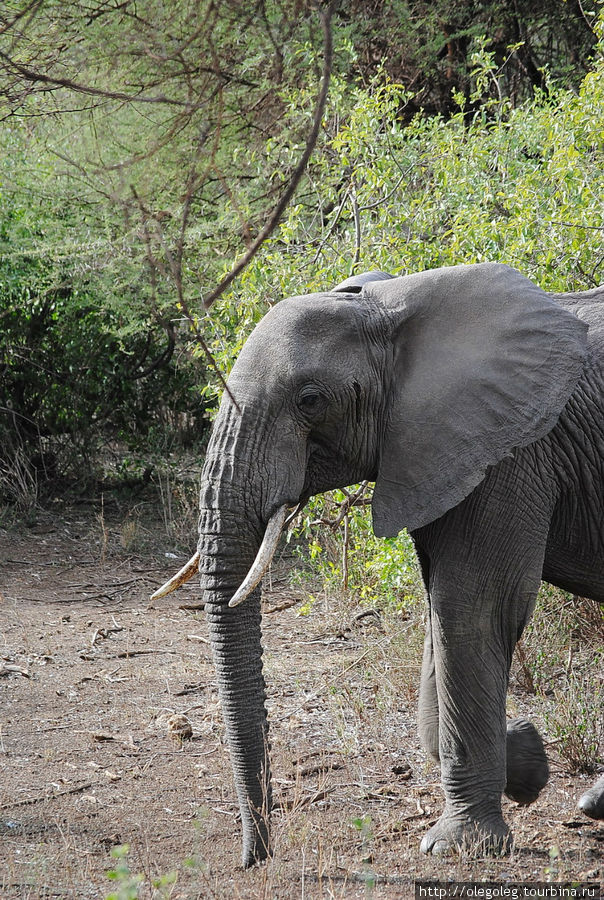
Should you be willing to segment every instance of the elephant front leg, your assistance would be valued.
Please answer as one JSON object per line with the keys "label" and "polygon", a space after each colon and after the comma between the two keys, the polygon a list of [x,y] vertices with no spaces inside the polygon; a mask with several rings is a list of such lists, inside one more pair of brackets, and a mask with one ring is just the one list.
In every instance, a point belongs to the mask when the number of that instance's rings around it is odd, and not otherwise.
{"label": "elephant front leg", "polygon": [[[508,798],[522,805],[530,804],[536,800],[549,778],[549,767],[542,739],[534,725],[527,719],[520,717],[508,722],[506,730],[506,782],[504,792]],[[439,711],[429,605],[418,704],[418,720],[419,734],[422,745],[435,762],[439,762]],[[600,803],[603,814],[594,817],[604,818],[604,781],[603,777]],[[588,809],[590,793],[586,793],[583,806],[579,803],[580,808]]]}
{"label": "elephant front leg", "polygon": [[504,852],[511,847],[511,836],[501,812],[501,797],[506,785],[506,736],[505,705],[509,663],[500,640],[492,629],[455,604],[445,602],[443,608],[433,596],[431,621],[434,658],[434,675],[438,704],[438,744],[442,781],[446,802],[443,814],[422,840],[421,850],[426,853],[444,853],[457,847],[480,852]]}
{"label": "elephant front leg", "polygon": [[[438,749],[445,800],[444,813],[422,840],[421,850],[440,854],[456,847],[470,847],[479,852],[506,852],[511,846],[511,833],[502,816],[501,799],[506,786],[520,802],[530,802],[538,791],[532,788],[548,776],[543,751],[531,725],[527,730],[513,725],[509,737],[506,731],[505,704],[513,650],[532,610],[540,582],[552,501],[546,490],[532,491],[530,482],[519,478],[518,458],[492,470],[479,489],[437,522],[413,535],[430,561],[429,587],[433,674],[424,658],[424,696],[430,696],[429,681],[434,680],[438,710]],[[518,762],[526,750],[540,771],[527,787],[517,775]],[[508,772],[506,745],[510,748]]]}

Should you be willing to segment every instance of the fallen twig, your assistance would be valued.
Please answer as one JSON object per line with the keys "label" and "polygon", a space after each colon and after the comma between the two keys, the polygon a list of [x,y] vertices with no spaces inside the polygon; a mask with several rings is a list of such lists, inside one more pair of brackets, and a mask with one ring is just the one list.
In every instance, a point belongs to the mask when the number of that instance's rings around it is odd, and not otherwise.
{"label": "fallen twig", "polygon": [[172,692],[172,695],[176,697],[179,696],[184,696],[189,694],[196,693],[200,690],[206,687],[207,682],[199,682],[194,684],[186,684],[181,690]]}
{"label": "fallen twig", "polygon": [[289,811],[302,809],[319,802],[326,800],[328,796],[336,790],[336,786],[323,789],[316,791],[312,794],[301,799],[281,800],[275,805],[277,809],[281,809]]}
{"label": "fallen twig", "polygon": [[0,676],[7,676],[11,674],[17,674],[27,678],[31,677],[30,676],[29,670],[23,667],[13,664],[5,663],[0,664]]}
{"label": "fallen twig", "polygon": [[115,655],[115,658],[127,658],[144,655],[163,654],[178,655],[177,651],[160,648],[150,648],[148,649],[135,649],[123,651]]}
{"label": "fallen twig", "polygon": [[301,602],[301,598],[295,597],[296,598],[291,598],[276,606],[263,610],[267,614],[272,614],[278,612],[283,611],[292,607],[296,605]]}
{"label": "fallen twig", "polygon": [[111,634],[120,632],[124,630],[124,626],[120,626],[113,617],[114,626],[105,628],[97,628],[94,633],[91,642],[90,646],[93,647],[98,639],[104,639],[108,638]]}
{"label": "fallen twig", "polygon": [[344,768],[344,764],[340,762],[325,760],[327,761],[322,761],[314,765],[310,765],[297,769],[296,774],[299,774],[302,778],[332,770],[339,770]]}
{"label": "fallen twig", "polygon": [[135,745],[133,737],[129,735],[125,737],[121,735],[115,735],[109,732],[93,732],[89,735],[94,742],[102,743],[107,742],[113,742],[121,744],[133,750],[137,749]]}
{"label": "fallen twig", "polygon": [[81,792],[92,787],[93,782],[86,782],[86,783],[60,791],[56,791],[51,794],[46,794],[6,803],[0,805],[0,809],[10,809],[18,806],[29,805],[67,795]]}

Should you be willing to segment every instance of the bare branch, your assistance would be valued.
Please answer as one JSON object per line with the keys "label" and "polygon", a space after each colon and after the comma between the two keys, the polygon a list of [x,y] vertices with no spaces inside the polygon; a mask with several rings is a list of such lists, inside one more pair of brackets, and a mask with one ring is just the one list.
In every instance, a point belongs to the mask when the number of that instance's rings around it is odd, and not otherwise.
{"label": "bare branch", "polygon": [[81,84],[70,79],[57,77],[33,70],[19,63],[7,54],[0,50],[0,58],[9,70],[18,74],[24,79],[32,83],[41,83],[50,86],[55,89],[66,88],[74,92],[108,99],[148,104],[165,104],[185,108],[189,111],[199,108],[202,104],[191,105],[188,101],[181,101],[161,95],[154,97],[150,97],[143,94],[139,94],[107,90],[96,88],[91,85]]}
{"label": "bare branch", "polygon": [[357,195],[356,184],[353,183],[352,194],[352,205],[355,228],[355,250],[353,264],[353,271],[360,261],[362,233],[360,216]]}
{"label": "bare branch", "polygon": [[325,245],[326,245],[338,222],[347,200],[349,196],[349,188],[347,188],[344,193],[336,214],[326,234],[323,238],[317,250],[313,259],[313,265],[317,262]]}
{"label": "bare branch", "polygon": [[171,321],[164,324],[164,329],[168,339],[168,343],[165,349],[156,359],[151,361],[141,372],[134,372],[133,379],[138,380],[147,377],[162,366],[168,363],[173,356],[176,345],[176,335]]}
{"label": "bare branch", "polygon": [[15,15],[14,18],[9,21],[5,21],[0,27],[0,35],[4,34],[7,32],[22,19],[29,14],[35,15],[38,9],[42,4],[43,0],[33,0],[33,2],[29,3],[26,7]]}
{"label": "bare branch", "polygon": [[321,14],[324,37],[324,45],[323,49],[324,61],[321,85],[316,104],[313,125],[306,143],[305,149],[285,191],[264,226],[241,259],[235,265],[228,274],[204,300],[204,307],[209,308],[251,261],[262,245],[274,231],[294,194],[300,182],[316,144],[327,99],[331,75],[333,51],[331,24],[331,19],[337,5],[337,0],[333,0]]}
{"label": "bare branch", "polygon": [[[197,342],[201,348],[210,366],[218,378],[223,388],[232,401],[236,409],[240,412],[240,407],[227,384],[226,379],[200,331],[196,320],[189,308],[184,296],[182,280],[182,257],[184,245],[184,236],[189,215],[191,199],[193,192],[189,189],[186,199],[181,226],[181,232],[175,257],[164,242],[164,250],[176,289],[179,306],[188,321]],[[160,267],[160,263],[152,252],[150,236],[147,225],[150,215],[139,196],[135,187],[131,184],[131,192],[140,210],[147,253],[147,258],[151,271],[152,289],[155,290],[155,269]],[[165,359],[169,359],[173,352],[174,346],[169,339],[169,343]],[[195,177],[194,167],[189,176],[189,181]],[[203,134],[199,139],[200,145],[206,140]],[[169,338],[174,337],[174,333],[168,332]],[[162,236],[160,231],[160,241]]]}

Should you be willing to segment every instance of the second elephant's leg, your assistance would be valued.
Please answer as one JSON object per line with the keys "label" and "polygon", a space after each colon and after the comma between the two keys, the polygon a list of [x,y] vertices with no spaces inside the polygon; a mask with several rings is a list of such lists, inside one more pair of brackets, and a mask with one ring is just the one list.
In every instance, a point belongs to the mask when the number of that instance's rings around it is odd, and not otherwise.
{"label": "second elephant's leg", "polygon": [[591,788],[582,795],[578,803],[578,807],[589,817],[595,819],[604,820],[604,776],[601,776]]}
{"label": "second elephant's leg", "polygon": [[542,740],[535,727],[526,718],[518,718],[508,722],[506,738],[506,781],[505,794],[511,799],[522,805],[531,804],[536,798],[549,779],[549,768]]}

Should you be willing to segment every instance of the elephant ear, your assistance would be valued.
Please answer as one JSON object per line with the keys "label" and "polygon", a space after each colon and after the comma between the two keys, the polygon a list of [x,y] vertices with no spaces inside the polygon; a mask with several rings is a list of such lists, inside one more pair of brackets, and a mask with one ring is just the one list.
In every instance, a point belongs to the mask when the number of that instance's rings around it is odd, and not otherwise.
{"label": "elephant ear", "polygon": [[392,342],[392,375],[382,451],[373,499],[373,527],[378,536],[395,536],[404,526],[412,530],[432,522],[465,498],[482,481],[488,467],[551,431],[577,383],[584,365],[587,326],[517,271],[501,264],[482,264],[438,269],[365,285],[361,296],[385,313]]}

